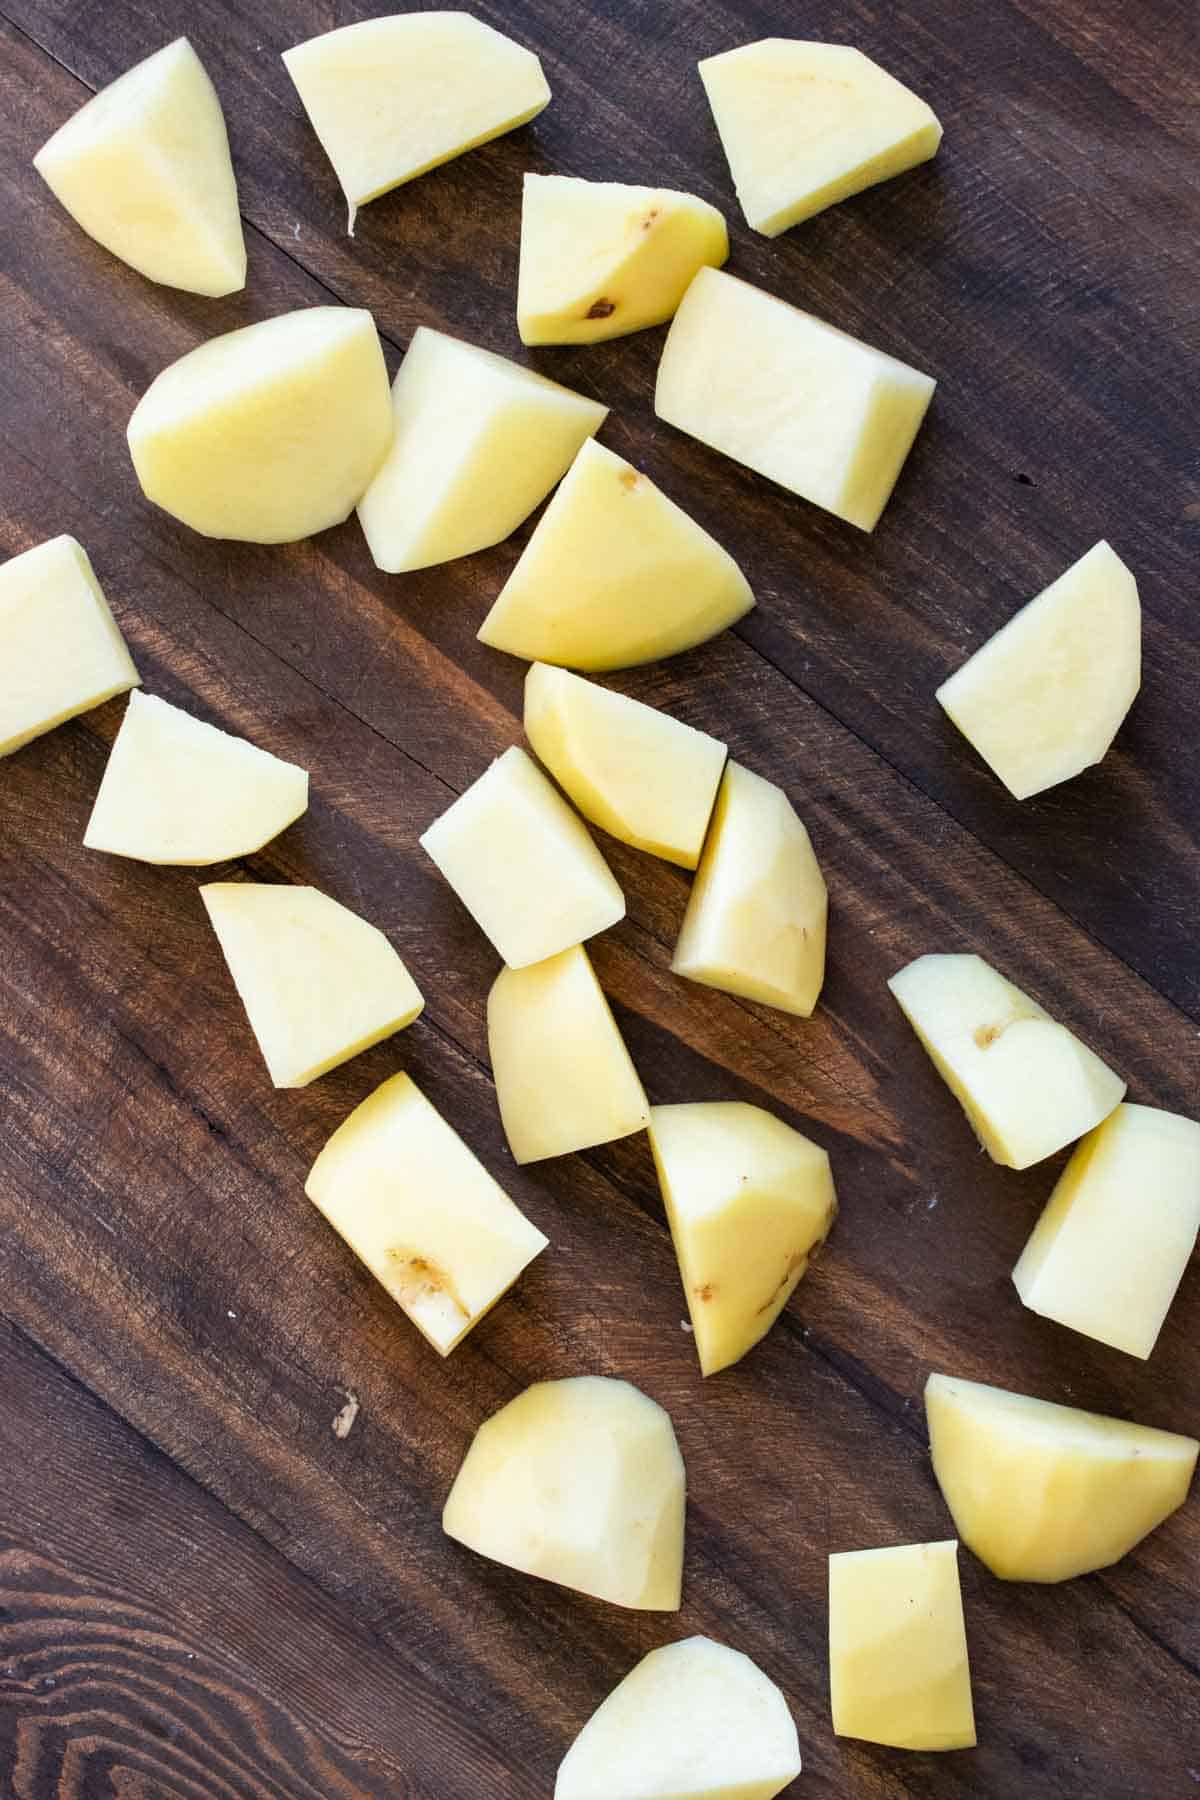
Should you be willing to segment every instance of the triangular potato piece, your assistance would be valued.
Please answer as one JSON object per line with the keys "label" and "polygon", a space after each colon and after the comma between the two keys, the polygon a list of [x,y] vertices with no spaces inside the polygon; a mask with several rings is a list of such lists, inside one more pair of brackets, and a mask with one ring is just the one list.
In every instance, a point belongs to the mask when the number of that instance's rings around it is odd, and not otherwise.
{"label": "triangular potato piece", "polygon": [[83,840],[86,847],[157,864],[206,865],[255,852],[301,816],[308,805],[308,772],[196,718],[158,698],[134,691],[108,761]]}
{"label": "triangular potato piece", "polygon": [[546,510],[477,635],[483,643],[515,655],[582,670],[603,671],[659,659],[709,639],[744,615],[754,603],[748,583],[729,553],[633,466],[591,438],[582,448]]}
{"label": "triangular potato piece", "polygon": [[313,887],[233,882],[204,885],[200,893],[275,1087],[300,1088],[414,1021],[423,1008],[423,997],[382,931]]}
{"label": "triangular potato piece", "polygon": [[64,534],[0,563],[0,757],[12,753],[37,736],[140,683],[140,679],[84,549],[75,539]]}
{"label": "triangular potato piece", "polygon": [[1136,579],[1115,552],[1103,539],[1023,608],[936,691],[941,706],[1016,799],[1025,799],[1074,776],[1104,758],[1139,689],[1141,680],[1141,612]]}
{"label": "triangular potato piece", "polygon": [[670,190],[527,172],[524,181],[517,307],[518,331],[528,345],[590,343],[623,335],[669,320],[699,267],[724,264],[730,252],[725,222],[718,210],[694,195]]}
{"label": "triangular potato piece", "polygon": [[345,26],[307,41],[283,53],[285,65],[349,203],[351,235],[358,207],[435,167],[528,122],[548,105],[551,96],[538,57],[481,20],[462,11],[429,11],[392,15]]}
{"label": "triangular potato piece", "polygon": [[190,42],[183,36],[140,63],[93,97],[49,139],[33,159],[35,168],[82,229],[103,246],[152,281],[211,297],[223,296],[245,287],[246,257],[238,199],[223,112],[214,87]]}
{"label": "triangular potato piece", "polygon": [[796,1728],[781,1690],[746,1656],[706,1638],[697,1636],[651,1651],[601,1704],[576,1738],[559,1768],[553,1800],[709,1800],[773,1800],[802,1770]]}
{"label": "triangular potato piece", "polygon": [[608,408],[487,350],[422,326],[415,331],[392,390],[394,433],[390,451],[358,506],[358,515],[376,565],[387,573],[416,570],[473,553],[506,539],[542,501],[567,470],[582,444],[604,422]]}
{"label": "triangular potato piece", "polygon": [[851,46],[771,37],[703,60],[698,66],[747,223],[770,238],[831,205],[933,157],[940,143],[943,129],[927,104],[873,61]]}

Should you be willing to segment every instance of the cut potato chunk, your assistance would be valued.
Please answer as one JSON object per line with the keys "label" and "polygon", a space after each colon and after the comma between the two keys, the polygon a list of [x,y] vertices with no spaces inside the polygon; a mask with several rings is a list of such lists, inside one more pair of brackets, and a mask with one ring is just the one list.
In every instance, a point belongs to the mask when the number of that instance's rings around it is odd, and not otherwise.
{"label": "cut potato chunk", "polygon": [[753,595],[737,564],[717,542],[631,465],[591,438],[582,449],[548,506],[477,636],[487,645],[527,658],[589,671],[603,671],[656,660],[703,642],[736,621],[753,605]]}
{"label": "cut potato chunk", "polygon": [[424,1007],[422,996],[387,938],[374,926],[313,887],[233,882],[202,886],[201,896],[275,1087],[298,1089],[411,1023]]}
{"label": "cut potato chunk", "polygon": [[460,1138],[406,1074],[396,1074],[360,1104],[331,1137],[313,1165],[305,1188],[308,1196],[439,1353],[447,1356],[547,1245],[547,1238],[522,1214]]}
{"label": "cut potato chunk", "polygon": [[934,393],[933,379],[752,285],[716,269],[702,269],[685,295],[668,334],[658,372],[655,407],[659,417],[857,527],[872,531],[886,504]]}
{"label": "cut potato chunk", "polygon": [[348,25],[309,40],[283,53],[285,65],[349,204],[349,228],[352,234],[358,207],[431,169],[528,122],[545,108],[551,97],[538,57],[480,20],[459,10],[399,14]]}
{"label": "cut potato chunk", "polygon": [[910,1750],[943,1751],[972,1747],[976,1742],[969,1663],[957,1563],[957,1542],[950,1541],[832,1554],[829,1561],[831,1715],[835,1734]]}
{"label": "cut potato chunk", "polygon": [[1185,1117],[1146,1106],[1123,1103],[1076,1147],[1014,1270],[1013,1279],[1023,1303],[1033,1311],[1141,1359],[1149,1358],[1193,1251],[1200,1228],[1200,1125]]}
{"label": "cut potato chunk", "polygon": [[514,746],[497,759],[424,834],[419,842],[510,968],[519,968],[542,961],[608,928],[625,915],[624,896],[583,824],[525,752]]}
{"label": "cut potato chunk", "polygon": [[534,750],[586,819],[626,844],[692,870],[698,863],[726,759],[726,745],[665,713],[551,665],[535,663],[525,681],[524,726]]}
{"label": "cut potato chunk", "polygon": [[155,282],[216,298],[245,286],[246,257],[237,192],[223,113],[214,87],[190,42],[182,36],[134,67],[88,101],[36,154],[33,165],[84,232],[134,269]]}
{"label": "cut potato chunk", "polygon": [[932,158],[941,142],[942,128],[929,106],[872,60],[850,46],[772,37],[702,60],[698,66],[746,219],[752,228],[771,238],[835,203]]}
{"label": "cut potato chunk", "polygon": [[650,1112],[650,1141],[683,1283],[702,1373],[706,1376],[735,1363],[764,1336],[776,1320],[830,1229],[838,1207],[827,1153],[792,1127],[758,1107],[736,1101],[656,1106]]}
{"label": "cut potato chunk", "polygon": [[934,1471],[963,1542],[1001,1579],[1056,1583],[1113,1564],[1176,1510],[1185,1500],[1200,1450],[1197,1440],[934,1373],[926,1383],[925,1402]]}
{"label": "cut potato chunk", "polygon": [[627,1382],[598,1377],[581,1377],[536,1384],[505,1406],[478,1430],[443,1509],[446,1534],[494,1561],[629,1609],[675,1611],[680,1606],[685,1506],[685,1472],[670,1419],[662,1408]]}
{"label": "cut potato chunk", "polygon": [[697,1636],[651,1651],[601,1704],[573,1743],[558,1771],[554,1800],[684,1800],[772,1800],[802,1770],[796,1730],[783,1693],[747,1656],[706,1638]]}
{"label": "cut potato chunk", "polygon": [[500,972],[488,1000],[488,1042],[499,1107],[510,1149],[520,1165],[626,1137],[646,1127],[649,1110],[644,1090],[586,951],[578,945],[540,963]]}
{"label": "cut potato chunk", "polygon": [[669,320],[699,267],[724,264],[730,252],[725,221],[717,209],[695,196],[674,191],[553,175],[525,174],[524,182],[517,306],[518,331],[528,345],[590,343],[622,335]]}
{"label": "cut potato chunk", "polygon": [[0,756],[8,755],[38,736],[140,683],[140,678],[82,545],[64,534],[0,563]]}
{"label": "cut potato chunk", "polygon": [[603,422],[609,409],[486,350],[425,327],[417,327],[392,390],[394,433],[390,450],[357,509],[375,564],[387,573],[430,567],[490,546],[509,536],[558,483],[583,443]]}
{"label": "cut potato chunk", "polygon": [[1141,680],[1141,613],[1136,580],[1115,552],[1103,539],[1009,621],[936,691],[941,706],[1016,799],[1025,799],[1074,776],[1104,758],[1139,689]]}
{"label": "cut potato chunk", "polygon": [[201,866],[253,853],[305,813],[308,801],[308,773],[155,697],[134,691],[110,755],[83,839],[85,847],[152,863]]}
{"label": "cut potato chunk", "polygon": [[782,789],[732,761],[725,769],[708,837],[671,964],[676,975],[807,1018],[815,1007],[824,979],[828,901],[826,886],[806,831]]}
{"label": "cut potato chunk", "polygon": [[1030,1167],[1082,1136],[1112,1112],[1124,1095],[1125,1083],[1065,1027],[1051,1019],[1036,1002],[977,956],[967,954],[923,955],[891,978],[888,985],[938,1071],[963,1108],[976,1135],[994,1161],[1018,1169]]}
{"label": "cut potato chunk", "polygon": [[391,444],[392,420],[387,371],[371,314],[345,307],[315,307],[285,314],[210,340],[173,363],[153,381],[130,418],[127,441],[145,497],[205,536],[263,543],[296,541],[343,521],[358,503]]}

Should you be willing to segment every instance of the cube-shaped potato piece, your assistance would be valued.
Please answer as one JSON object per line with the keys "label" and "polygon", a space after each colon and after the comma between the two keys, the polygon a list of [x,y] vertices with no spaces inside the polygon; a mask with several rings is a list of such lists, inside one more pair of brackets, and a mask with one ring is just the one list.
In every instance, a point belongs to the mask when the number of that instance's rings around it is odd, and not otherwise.
{"label": "cube-shaped potato piece", "polygon": [[625,915],[624,896],[583,824],[525,752],[515,745],[498,758],[425,832],[420,843],[507,964],[514,969],[542,961],[608,928]]}
{"label": "cube-shaped potato piece", "polygon": [[706,267],[694,279],[672,322],[658,371],[655,407],[660,418],[859,528],[871,531],[882,513],[934,393],[932,378],[776,297],[723,272]]}
{"label": "cube-shaped potato piece", "polygon": [[1022,1302],[1035,1312],[1141,1359],[1150,1355],[1195,1246],[1200,1223],[1200,1124],[1179,1115],[1141,1105],[1121,1104],[1076,1147],[1012,1274]]}
{"label": "cube-shaped potato piece", "polygon": [[448,1355],[510,1287],[524,1269],[546,1246],[548,1240],[517,1208],[467,1146],[405,1073],[390,1078],[354,1110],[328,1141],[309,1173],[305,1192],[441,1356]]}
{"label": "cube-shaped potato piece", "polygon": [[140,678],[84,549],[73,537],[62,535],[0,563],[0,756],[8,755],[52,728],[139,684]]}

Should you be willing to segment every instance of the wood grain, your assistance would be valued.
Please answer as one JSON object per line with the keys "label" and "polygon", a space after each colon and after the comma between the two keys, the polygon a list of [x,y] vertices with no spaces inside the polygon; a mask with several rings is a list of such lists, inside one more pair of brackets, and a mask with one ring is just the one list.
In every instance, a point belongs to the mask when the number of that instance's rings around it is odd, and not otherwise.
{"label": "wood grain", "polygon": [[[21,1443],[40,1446],[0,1488],[4,1598],[18,1619],[19,1697],[0,1686],[0,1749],[29,1793],[545,1795],[570,1736],[641,1651],[694,1629],[737,1643],[781,1682],[796,1713],[812,1791],[842,1796],[1185,1796],[1200,1772],[1200,1637],[1194,1504],[1107,1574],[1048,1591],[1002,1586],[963,1556],[982,1744],[972,1756],[915,1759],[833,1740],[828,1726],[823,1595],[828,1550],[944,1535],[949,1524],[929,1471],[918,1395],[931,1366],[1194,1431],[1200,1372],[1200,1287],[1192,1270],[1148,1368],[1023,1311],[1007,1278],[1055,1169],[1015,1176],[986,1164],[886,994],[886,975],[925,948],[977,948],[1062,1015],[1129,1077],[1134,1097],[1194,1113],[1200,1068],[1195,746],[1183,729],[1198,673],[1189,584],[1197,529],[1188,376],[1198,334],[1192,10],[1156,0],[1132,23],[1116,5],[811,9],[804,31],[857,40],[930,97],[948,126],[940,160],[769,245],[733,224],[734,267],[938,374],[936,409],[877,535],[864,539],[657,424],[649,402],[661,332],[528,360],[615,407],[604,435],[717,532],[747,569],[761,604],[733,635],[614,684],[727,737],[734,754],[789,788],[811,829],[833,893],[830,981],[811,1024],[678,983],[667,970],[687,878],[605,840],[630,910],[595,956],[654,1100],[746,1096],[799,1122],[832,1152],[843,1208],[832,1242],[769,1340],[733,1372],[699,1382],[648,1154],[641,1139],[520,1172],[505,1152],[488,1071],[482,1009],[496,959],[416,847],[420,831],[518,733],[522,665],[479,647],[473,633],[526,536],[465,562],[400,579],[375,572],[354,524],[279,551],[200,541],[141,501],[124,446],[124,421],[150,377],[202,335],[333,295],[373,307],[393,356],[423,321],[518,355],[512,312],[520,173],[527,166],[669,182],[733,207],[692,64],[698,55],[796,23],[778,0],[587,12],[529,1],[477,10],[543,53],[556,101],[539,122],[363,210],[355,241],[276,52],[367,7],[1,0],[0,277],[11,353],[0,365],[0,548],[10,553],[64,529],[86,542],[150,687],[312,769],[311,812],[246,870],[321,885],[387,929],[430,1000],[420,1024],[298,1095],[269,1088],[204,919],[194,876],[85,854],[79,839],[121,708],[109,705],[10,758],[0,779],[0,1284],[6,1469]],[[671,1409],[691,1485],[685,1605],[677,1620],[629,1616],[489,1566],[442,1539],[439,1506],[478,1421],[534,1378],[585,1371],[629,1376]],[[397,1065],[407,1066],[552,1240],[552,1248],[446,1364],[438,1361],[302,1199],[307,1164],[349,1108]],[[150,287],[82,237],[29,170],[29,155],[87,92],[186,29],[224,96],[249,231],[248,291],[218,305]],[[1136,567],[1147,611],[1146,691],[1105,768],[1024,808],[1007,801],[934,714],[931,687],[1012,608],[1102,534]],[[65,1703],[28,1693],[29,1681],[79,1650]],[[246,1603],[212,1608],[213,1571],[229,1556]],[[186,1644],[206,1666],[177,1696],[168,1672]],[[345,1441],[330,1426],[348,1389],[363,1409]],[[95,1648],[118,1616],[130,1627],[112,1663]],[[183,1572],[167,1538],[187,1531],[197,1563]]]}

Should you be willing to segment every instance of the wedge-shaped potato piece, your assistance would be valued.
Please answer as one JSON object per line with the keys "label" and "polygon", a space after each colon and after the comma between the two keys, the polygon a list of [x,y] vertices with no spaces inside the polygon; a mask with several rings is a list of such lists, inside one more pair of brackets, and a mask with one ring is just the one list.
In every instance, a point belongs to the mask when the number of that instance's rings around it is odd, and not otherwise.
{"label": "wedge-shaped potato piece", "polygon": [[546,1246],[548,1240],[518,1209],[406,1073],[391,1077],[355,1109],[328,1141],[310,1171],[305,1192],[436,1350],[447,1356]]}
{"label": "wedge-shaped potato piece", "polygon": [[590,671],[603,671],[656,660],[703,642],[736,621],[753,605],[753,595],[737,564],[717,542],[631,465],[591,438],[582,449],[548,506],[477,635],[483,643],[525,658]]}
{"label": "wedge-shaped potato piece", "polygon": [[970,1747],[976,1743],[969,1664],[957,1562],[957,1542],[950,1541],[832,1554],[829,1560],[831,1715],[835,1734],[910,1750],[944,1751]]}
{"label": "wedge-shaped potato piece", "polygon": [[1059,1582],[1115,1563],[1184,1503],[1200,1449],[1198,1440],[934,1373],[926,1383],[925,1402],[934,1471],[963,1542],[1001,1579]]}
{"label": "wedge-shaped potato piece", "polygon": [[993,1161],[1020,1170],[1050,1156],[1091,1129],[1112,1112],[1124,1095],[1125,1083],[1064,1026],[1051,1019],[1038,1004],[979,957],[967,954],[920,956],[890,979],[888,986]]}
{"label": "wedge-shaped potato piece", "polygon": [[583,824],[525,752],[515,746],[507,751],[429,827],[419,842],[510,968],[519,968],[542,961],[608,928],[625,915],[624,896]]}
{"label": "wedge-shaped potato piece", "polygon": [[417,327],[392,390],[394,433],[390,450],[357,509],[375,564],[387,572],[413,571],[469,554],[507,538],[543,500],[566,471],[584,441],[603,423],[609,409],[490,352],[425,327]]}
{"label": "wedge-shaped potato piece", "polygon": [[83,839],[88,848],[152,863],[201,866],[253,853],[305,813],[308,801],[308,772],[196,718],[158,698],[134,691],[108,760]]}
{"label": "wedge-shaped potato piece", "polygon": [[443,1509],[446,1534],[494,1561],[629,1609],[675,1611],[680,1606],[685,1512],[685,1472],[670,1418],[660,1406],[626,1382],[596,1376],[536,1383],[479,1427]]}
{"label": "wedge-shaped potato piece", "polygon": [[489,1050],[504,1129],[515,1160],[521,1165],[626,1137],[646,1127],[650,1111],[642,1085],[584,947],[576,946],[535,965],[502,971],[490,991],[487,1013]]}
{"label": "wedge-shaped potato piece", "polygon": [[344,26],[283,52],[284,63],[348,201],[351,234],[359,206],[436,167],[529,121],[548,105],[551,95],[538,57],[480,20],[459,10],[404,13]]}
{"label": "wedge-shaped potato piece", "polygon": [[718,1800],[772,1800],[802,1769],[796,1729],[782,1692],[747,1656],[698,1635],[650,1652],[600,1705],[573,1743],[558,1771],[554,1800]]}
{"label": "wedge-shaped potato piece", "polygon": [[688,979],[807,1017],[815,1007],[824,978],[828,902],[826,886],[806,830],[781,789],[732,761],[725,769],[707,841],[672,960],[672,971]]}
{"label": "wedge-shaped potato piece", "polygon": [[40,735],[141,682],[84,548],[73,537],[62,535],[0,563],[0,756],[8,755]]}
{"label": "wedge-shaped potato piece", "polygon": [[1103,539],[1009,621],[936,691],[941,706],[1016,799],[1025,799],[1074,776],[1104,758],[1139,689],[1141,678],[1141,613],[1136,580],[1115,552]]}
{"label": "wedge-shaped potato piece", "polygon": [[524,725],[533,749],[587,820],[632,846],[691,870],[697,866],[726,760],[726,745],[663,712],[553,666],[537,662],[528,672],[525,684]]}
{"label": "wedge-shaped potato piece", "polygon": [[181,37],[134,67],[89,101],[47,141],[32,161],[63,206],[87,234],[131,267],[155,282],[216,298],[245,286],[246,256],[238,200],[223,112],[214,87],[188,39]]}
{"label": "wedge-shaped potato piece", "polygon": [[891,493],[934,393],[933,379],[752,285],[715,269],[702,269],[685,295],[669,331],[658,372],[655,407],[660,418],[863,530],[873,530]]}
{"label": "wedge-shaped potato piece", "polygon": [[422,1010],[424,999],[383,932],[313,887],[231,882],[204,885],[200,893],[275,1087],[298,1089],[411,1023]]}
{"label": "wedge-shaped potato piece", "polygon": [[1185,1117],[1146,1106],[1123,1103],[1076,1147],[1012,1274],[1022,1302],[1033,1311],[1141,1359],[1149,1358],[1193,1251],[1200,1228],[1200,1125]]}
{"label": "wedge-shaped potato piece", "polygon": [[685,1293],[702,1372],[706,1377],[736,1362],[767,1334],[830,1230],[838,1206],[827,1153],[792,1127],[758,1107],[736,1101],[654,1106],[650,1112],[650,1140]]}
{"label": "wedge-shaped potato piece", "polygon": [[831,205],[933,157],[940,143],[943,130],[929,106],[872,60],[850,46],[772,37],[705,59],[698,65],[746,220],[752,228],[771,238]]}
{"label": "wedge-shaped potato piece", "polygon": [[724,264],[730,252],[725,222],[718,210],[696,196],[671,190],[526,173],[524,182],[517,306],[518,331],[528,345],[590,343],[623,335],[669,320],[699,267]]}
{"label": "wedge-shaped potato piece", "polygon": [[207,341],[169,366],[151,384],[129,420],[128,441],[135,470],[146,498],[205,536],[264,543],[296,541],[343,521],[359,501],[379,467],[391,441],[392,419],[386,367],[371,314],[351,307],[315,307],[285,314]]}

